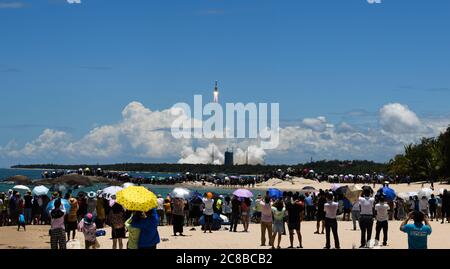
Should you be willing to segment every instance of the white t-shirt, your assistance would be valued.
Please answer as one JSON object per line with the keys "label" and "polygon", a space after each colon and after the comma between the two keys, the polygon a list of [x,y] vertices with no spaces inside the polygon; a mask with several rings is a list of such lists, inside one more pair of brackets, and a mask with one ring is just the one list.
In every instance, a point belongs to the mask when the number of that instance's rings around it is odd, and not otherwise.
{"label": "white t-shirt", "polygon": [[359,201],[357,201],[353,204],[352,211],[358,211],[359,213],[360,209],[360,206]]}
{"label": "white t-shirt", "polygon": [[383,204],[379,203],[377,205],[376,203],[375,209],[377,213],[376,217],[377,221],[387,221],[388,219],[388,211],[390,208],[388,204],[384,203]]}
{"label": "white t-shirt", "polygon": [[374,198],[364,197],[360,197],[359,200],[360,206],[361,204],[361,215],[373,215],[373,208],[375,200]]}
{"label": "white t-shirt", "polygon": [[337,202],[328,202],[324,204],[325,217],[327,218],[334,219],[336,218],[337,211],[339,206]]}
{"label": "white t-shirt", "polygon": [[213,207],[214,203],[214,199],[211,199],[203,198],[204,208],[203,213],[206,215],[213,215],[214,213]]}
{"label": "white t-shirt", "polygon": [[158,198],[157,201],[157,210],[164,210],[164,199],[162,198]]}
{"label": "white t-shirt", "polygon": [[429,204],[427,199],[420,199],[419,205],[419,209],[422,210],[428,210]]}

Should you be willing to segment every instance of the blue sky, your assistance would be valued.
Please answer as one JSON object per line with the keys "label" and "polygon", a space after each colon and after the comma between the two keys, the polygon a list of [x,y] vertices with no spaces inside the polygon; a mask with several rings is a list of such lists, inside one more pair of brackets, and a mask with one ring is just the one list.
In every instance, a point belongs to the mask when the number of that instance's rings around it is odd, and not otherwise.
{"label": "blue sky", "polygon": [[[192,102],[194,94],[210,95],[214,80],[220,80],[221,102],[280,102],[281,121],[286,125],[300,125],[304,119],[322,116],[336,126],[344,122],[364,130],[380,127],[380,109],[388,103],[399,103],[415,113],[422,123],[437,120],[440,127],[445,126],[450,116],[450,38],[448,34],[450,2],[446,0],[383,0],[381,4],[368,4],[366,0],[189,0],[132,0],[82,0],[82,4],[69,4],[64,0],[0,0],[0,145],[5,156],[10,147],[5,146],[13,141],[18,150],[41,135],[45,129],[66,132],[73,141],[82,139],[95,127],[115,124],[122,120],[121,111],[134,100],[153,111],[166,109],[178,102]],[[332,151],[325,155],[322,149],[293,154],[274,153],[268,155],[268,162],[295,162],[308,160],[310,156],[330,158]],[[16,155],[0,158],[0,166],[29,161],[40,162],[40,158]],[[95,160],[104,161],[129,161],[132,152]],[[393,152],[379,148],[379,154],[367,158],[385,162]],[[92,161],[84,156],[60,157],[55,162]],[[176,154],[158,157],[144,156],[145,161],[163,160],[178,161]],[[350,152],[339,157],[362,158]],[[398,146],[409,139],[397,140]],[[428,134],[439,133],[436,128]]]}

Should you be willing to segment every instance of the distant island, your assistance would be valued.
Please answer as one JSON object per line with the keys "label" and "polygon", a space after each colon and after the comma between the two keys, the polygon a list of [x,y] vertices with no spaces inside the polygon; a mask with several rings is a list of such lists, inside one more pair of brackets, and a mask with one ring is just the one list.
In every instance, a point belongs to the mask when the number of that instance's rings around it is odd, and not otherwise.
{"label": "distant island", "polygon": [[292,175],[305,169],[313,170],[317,173],[332,174],[350,174],[379,173],[387,173],[388,168],[388,164],[364,160],[341,161],[337,160],[323,160],[321,161],[311,162],[303,164],[287,165],[233,165],[229,166],[225,165],[201,164],[186,164],[164,163],[131,163],[95,165],[89,164],[66,165],[54,164],[40,164],[18,165],[13,166],[10,168],[19,169],[70,170],[76,170],[88,167],[92,169],[101,168],[108,171],[125,171],[130,172],[134,171],[147,172],[182,173],[187,172],[201,174],[221,173],[230,174],[253,175],[269,174],[280,169],[283,171],[292,171]]}

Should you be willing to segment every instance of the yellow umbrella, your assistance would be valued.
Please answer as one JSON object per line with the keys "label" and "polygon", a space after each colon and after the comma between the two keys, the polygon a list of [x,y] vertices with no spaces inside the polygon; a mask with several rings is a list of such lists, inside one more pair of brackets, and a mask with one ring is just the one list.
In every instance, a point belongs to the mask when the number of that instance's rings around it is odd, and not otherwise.
{"label": "yellow umbrella", "polygon": [[128,210],[135,211],[139,211],[146,212],[150,210],[157,207],[157,198],[155,194],[145,188],[141,186],[131,186],[116,192],[116,202],[121,205]]}

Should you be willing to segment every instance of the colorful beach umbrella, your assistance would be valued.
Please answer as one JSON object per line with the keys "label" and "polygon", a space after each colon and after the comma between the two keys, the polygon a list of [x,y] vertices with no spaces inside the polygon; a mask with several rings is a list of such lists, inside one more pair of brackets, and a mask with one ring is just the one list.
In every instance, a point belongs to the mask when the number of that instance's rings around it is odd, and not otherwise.
{"label": "colorful beach umbrella", "polygon": [[140,186],[130,186],[116,193],[116,202],[124,207],[125,209],[133,211],[139,211],[146,212],[152,209],[157,207],[157,198],[155,194],[148,190],[144,187]]}
{"label": "colorful beach umbrella", "polygon": [[383,195],[384,195],[386,200],[388,201],[392,201],[396,198],[396,194],[394,190],[388,187],[383,187],[382,190]]}
{"label": "colorful beach umbrella", "polygon": [[345,196],[351,203],[355,203],[361,195],[362,191],[362,189],[360,186],[356,185],[349,185],[346,194],[345,192]]}
{"label": "colorful beach umbrella", "polygon": [[251,193],[249,190],[245,189],[239,189],[234,192],[233,191],[233,195],[237,196],[238,197],[245,198],[249,198],[253,197],[252,191]]}
{"label": "colorful beach umbrella", "polygon": [[274,188],[269,188],[267,191],[270,198],[273,199],[278,199],[282,197],[283,193],[281,190]]}
{"label": "colorful beach umbrella", "polygon": [[34,187],[32,191],[33,195],[39,196],[46,195],[48,194],[49,190],[48,188],[42,185]]}
{"label": "colorful beach umbrella", "polygon": [[[64,209],[65,209],[66,213],[70,212],[71,207],[69,201],[65,199],[61,199],[61,204]],[[50,201],[47,206],[46,210],[50,215],[50,213],[54,208],[54,202],[58,199],[53,199],[55,200]]]}
{"label": "colorful beach umbrella", "polygon": [[171,197],[176,198],[187,199],[191,198],[192,194],[191,191],[185,188],[176,188],[170,193]]}

